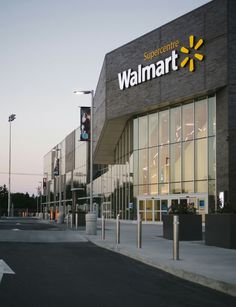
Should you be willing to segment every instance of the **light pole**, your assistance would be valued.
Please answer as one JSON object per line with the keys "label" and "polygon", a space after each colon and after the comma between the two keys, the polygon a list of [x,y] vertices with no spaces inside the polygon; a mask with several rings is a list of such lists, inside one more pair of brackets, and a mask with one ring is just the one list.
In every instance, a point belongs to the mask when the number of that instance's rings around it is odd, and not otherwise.
{"label": "light pole", "polygon": [[9,123],[9,179],[8,196],[8,218],[10,215],[11,199],[11,123],[16,117],[16,115],[15,114],[11,114],[9,117],[8,121]]}
{"label": "light pole", "polygon": [[[59,176],[59,182],[58,180],[59,188],[58,190],[59,194],[59,212],[57,221],[58,223],[62,223],[63,222],[64,214],[64,209],[61,205],[62,200],[61,183],[62,185],[61,178],[61,164],[62,160],[61,153],[61,148],[57,148],[52,150],[57,152],[56,157],[59,162],[57,173],[54,173],[54,176]],[[60,152],[59,157],[58,159],[58,152]]]}
{"label": "light pole", "polygon": [[93,208],[93,118],[94,98],[94,90],[78,91],[77,90],[73,92],[75,93],[73,94],[83,95],[87,95],[87,94],[91,95],[91,101],[90,120],[90,210],[88,214],[86,216],[86,233],[92,235],[97,234],[97,217],[95,213],[94,215]]}
{"label": "light pole", "polygon": [[[39,194],[38,196],[40,196],[40,212],[42,212],[42,181],[37,182],[41,185],[38,187],[38,193],[39,191],[38,195]],[[38,213],[38,208],[37,211]]]}

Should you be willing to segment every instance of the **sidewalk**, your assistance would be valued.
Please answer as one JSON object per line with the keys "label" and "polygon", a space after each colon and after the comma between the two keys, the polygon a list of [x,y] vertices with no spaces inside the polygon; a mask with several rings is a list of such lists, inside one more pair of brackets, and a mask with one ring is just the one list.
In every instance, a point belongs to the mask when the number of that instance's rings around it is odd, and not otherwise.
{"label": "sidewalk", "polygon": [[116,245],[116,240],[115,221],[111,220],[106,220],[105,235],[105,240],[101,240],[101,220],[98,220],[98,231],[96,236],[87,236],[88,240],[99,246],[119,253],[140,261],[147,264],[165,271],[179,277],[214,289],[231,295],[236,296],[236,250],[227,249],[209,246],[205,246],[204,241],[181,241],[179,248],[180,261],[174,261],[172,258],[172,240],[167,240],[162,238],[162,225],[142,224],[142,248],[138,250],[136,243],[136,232],[137,226],[135,222],[121,221],[121,227],[120,244]]}

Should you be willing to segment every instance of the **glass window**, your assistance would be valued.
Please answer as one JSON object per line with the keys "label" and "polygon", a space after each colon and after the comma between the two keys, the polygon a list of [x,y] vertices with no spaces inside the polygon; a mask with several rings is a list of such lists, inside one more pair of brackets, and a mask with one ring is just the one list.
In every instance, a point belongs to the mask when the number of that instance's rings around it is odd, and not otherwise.
{"label": "glass window", "polygon": [[193,181],[191,182],[183,182],[182,185],[182,193],[193,193],[194,191],[194,183]]}
{"label": "glass window", "polygon": [[169,143],[169,110],[167,110],[159,113],[159,143],[161,144],[165,144]]}
{"label": "glass window", "polygon": [[181,107],[179,107],[171,109],[171,122],[170,120],[171,128],[171,143],[178,142],[182,141],[181,140]]}
{"label": "glass window", "polygon": [[157,211],[158,210],[159,212],[160,208],[160,200],[154,200],[154,210]]}
{"label": "glass window", "polygon": [[181,181],[181,144],[179,143],[175,143],[177,144],[171,144],[170,147],[170,160],[171,160],[170,164],[171,172],[171,176],[170,181],[172,182],[176,182]]}
{"label": "glass window", "polygon": [[134,118],[133,125],[133,142],[134,150],[137,149],[138,149],[138,118],[136,118],[135,120]]}
{"label": "glass window", "polygon": [[205,181],[196,181],[195,184],[196,189],[196,193],[207,193],[208,191],[208,183],[205,179]]}
{"label": "glass window", "polygon": [[208,100],[208,114],[209,132],[209,136],[216,135],[216,102],[215,95],[214,97],[210,97]]}
{"label": "glass window", "polygon": [[160,161],[159,168],[159,182],[162,183],[169,182],[169,164],[170,160],[169,153],[169,145],[159,146]]}
{"label": "glass window", "polygon": [[147,149],[143,149],[139,151],[139,184],[148,184],[148,151]]}
{"label": "glass window", "polygon": [[170,193],[173,194],[180,194],[182,192],[181,187],[181,183],[179,182],[175,183],[171,183],[170,188],[171,189]]}
{"label": "glass window", "polygon": [[151,184],[153,185],[149,185],[149,193],[152,194],[157,194],[158,192],[158,185],[156,184]]}
{"label": "glass window", "polygon": [[139,169],[138,158],[138,151],[134,151],[133,156],[133,181],[135,185],[138,184]]}
{"label": "glass window", "polygon": [[147,195],[148,193],[148,185],[140,185],[139,188],[139,195]]}
{"label": "glass window", "polygon": [[156,221],[160,221],[160,212],[155,212],[154,215],[154,220]]}
{"label": "glass window", "polygon": [[191,140],[194,138],[194,107],[193,103],[185,105],[182,108],[182,119],[183,135],[183,139],[184,141]]}
{"label": "glass window", "polygon": [[147,122],[148,117],[146,116],[144,116],[139,118],[139,148],[147,148],[148,146],[148,120]]}
{"label": "glass window", "polygon": [[158,181],[158,147],[154,147],[149,149],[149,184],[157,183]]}
{"label": "glass window", "polygon": [[199,138],[206,137],[207,135],[207,99],[195,102],[195,138]]}
{"label": "glass window", "polygon": [[189,142],[184,142],[182,146],[183,146],[182,151],[182,162],[183,168],[182,180],[185,181],[190,181],[194,179],[194,141],[187,141]]}
{"label": "glass window", "polygon": [[151,114],[147,117],[149,117],[149,147],[156,146],[158,145],[158,113],[153,113],[155,114]]}
{"label": "glass window", "polygon": [[211,179],[215,179],[216,177],[216,141],[215,137],[212,137],[208,139],[208,173],[208,178]]}
{"label": "glass window", "polygon": [[136,186],[133,186],[133,191],[134,197],[137,197],[139,194],[139,188],[136,184]]}
{"label": "glass window", "polygon": [[165,195],[169,193],[169,184],[159,184],[159,192],[161,195]]}
{"label": "glass window", "polygon": [[148,211],[152,211],[152,200],[146,200],[146,210]]}
{"label": "glass window", "polygon": [[195,180],[202,180],[207,179],[207,139],[201,139],[195,141]]}
{"label": "glass window", "polygon": [[145,201],[144,200],[140,200],[139,203],[139,210],[144,211],[145,209]]}
{"label": "glass window", "polygon": [[148,211],[146,213],[146,221],[152,221],[152,212]]}

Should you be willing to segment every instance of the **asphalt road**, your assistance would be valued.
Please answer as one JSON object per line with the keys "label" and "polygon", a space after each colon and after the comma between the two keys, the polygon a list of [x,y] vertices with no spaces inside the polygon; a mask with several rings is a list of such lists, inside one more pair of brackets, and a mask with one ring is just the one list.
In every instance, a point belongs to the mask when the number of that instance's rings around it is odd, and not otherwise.
{"label": "asphalt road", "polygon": [[162,271],[148,266],[124,256],[98,247],[90,243],[6,243],[0,242],[0,259],[4,260],[16,274],[12,275],[4,274],[0,287],[0,307],[38,307],[109,306],[130,306],[169,306],[179,307],[188,306],[210,306],[214,307],[223,306],[236,306],[236,299],[218,292],[175,277]]}
{"label": "asphalt road", "polygon": [[4,218],[0,219],[0,230],[46,230],[57,230],[59,229],[55,226],[50,224],[43,223],[40,223],[40,221],[32,218]]}

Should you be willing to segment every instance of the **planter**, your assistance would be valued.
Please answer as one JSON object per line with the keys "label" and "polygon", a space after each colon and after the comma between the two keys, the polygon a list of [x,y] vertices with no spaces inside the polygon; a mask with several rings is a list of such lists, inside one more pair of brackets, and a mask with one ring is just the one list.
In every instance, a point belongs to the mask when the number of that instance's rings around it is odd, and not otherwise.
{"label": "planter", "polygon": [[226,248],[236,249],[236,214],[225,213],[221,213],[219,214],[207,214],[206,216],[205,227],[205,243],[206,245],[215,246]]}
{"label": "planter", "polygon": [[[179,216],[179,240],[182,241],[193,241],[202,240],[202,219],[201,215],[181,214]],[[173,240],[173,216],[174,215],[170,214],[168,215],[164,215],[162,216],[163,224],[163,238]]]}

